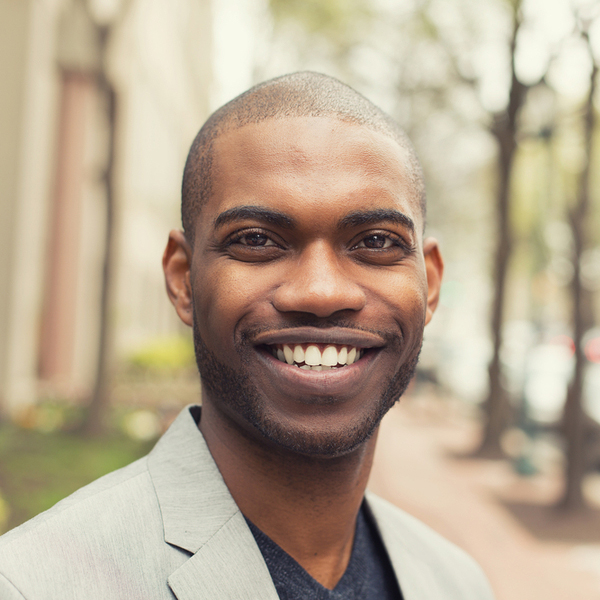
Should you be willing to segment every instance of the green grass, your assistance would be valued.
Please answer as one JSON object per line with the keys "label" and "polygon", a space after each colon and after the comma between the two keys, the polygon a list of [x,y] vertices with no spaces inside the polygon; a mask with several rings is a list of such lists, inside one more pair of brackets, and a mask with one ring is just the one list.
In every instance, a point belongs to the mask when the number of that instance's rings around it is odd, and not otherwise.
{"label": "green grass", "polygon": [[80,487],[109,472],[126,465],[147,453],[155,442],[140,442],[116,433],[109,436],[96,439],[88,439],[73,433],[58,432],[48,433],[18,428],[12,425],[5,424],[0,427],[0,493],[4,506],[0,506],[0,533],[14,527],[48,508]]}

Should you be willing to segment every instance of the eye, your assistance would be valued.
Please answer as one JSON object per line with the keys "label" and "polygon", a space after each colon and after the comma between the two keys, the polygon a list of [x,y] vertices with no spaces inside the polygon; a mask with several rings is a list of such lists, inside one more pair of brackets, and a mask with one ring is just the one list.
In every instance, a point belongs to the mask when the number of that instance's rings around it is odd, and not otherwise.
{"label": "eye", "polygon": [[247,262],[263,262],[272,260],[280,257],[285,250],[286,246],[285,242],[276,234],[270,231],[260,228],[244,228],[236,231],[232,233],[222,242],[217,247],[221,252],[236,260]]}
{"label": "eye", "polygon": [[388,236],[381,234],[373,234],[367,236],[358,242],[355,247],[358,248],[381,249],[386,249],[391,247],[395,245],[393,240]]}
{"label": "eye", "polygon": [[399,235],[393,232],[384,230],[363,232],[355,238],[351,245],[350,250],[355,259],[361,262],[376,265],[391,265],[398,264],[414,253],[414,249],[412,245]]}
{"label": "eye", "polygon": [[242,234],[236,239],[232,240],[232,242],[248,246],[255,247],[275,246],[276,244],[266,234],[259,232],[247,232]]}
{"label": "eye", "polygon": [[243,229],[235,232],[228,237],[225,241],[225,246],[229,247],[234,246],[250,248],[279,247],[281,245],[275,240],[275,236],[269,232],[259,229]]}

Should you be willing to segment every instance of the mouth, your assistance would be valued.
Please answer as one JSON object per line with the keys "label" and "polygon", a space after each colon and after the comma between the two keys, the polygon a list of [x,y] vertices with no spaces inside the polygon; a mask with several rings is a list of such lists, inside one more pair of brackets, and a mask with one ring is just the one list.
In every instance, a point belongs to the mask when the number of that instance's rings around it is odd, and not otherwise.
{"label": "mouth", "polygon": [[347,400],[363,393],[372,382],[372,374],[379,363],[376,359],[387,344],[381,335],[355,328],[335,327],[326,328],[304,327],[270,329],[253,337],[249,341],[255,349],[268,374],[262,385],[271,386],[288,401],[294,399],[303,404],[313,404],[316,398],[325,398],[328,404],[333,397]]}
{"label": "mouth", "polygon": [[[260,355],[266,359],[266,365],[270,364],[271,372],[282,385],[289,385],[290,392],[295,393],[301,388],[315,386],[318,393],[323,392],[322,386],[327,385],[327,393],[332,393],[331,386],[351,389],[360,383],[373,366],[375,357],[386,346],[386,342],[380,334],[354,328],[339,327],[319,328],[308,327],[281,328],[263,332],[249,340]],[[312,376],[313,372],[319,373],[318,377]]]}
{"label": "mouth", "polygon": [[267,344],[262,347],[280,362],[305,370],[318,371],[325,371],[342,369],[355,363],[363,356],[368,349],[356,346],[346,345],[314,343],[297,344],[291,343],[289,344]]}

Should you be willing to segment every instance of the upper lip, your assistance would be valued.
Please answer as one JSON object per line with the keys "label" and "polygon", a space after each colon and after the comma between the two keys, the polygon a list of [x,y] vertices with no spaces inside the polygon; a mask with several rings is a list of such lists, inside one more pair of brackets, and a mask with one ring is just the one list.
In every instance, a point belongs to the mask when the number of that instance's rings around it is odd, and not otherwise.
{"label": "upper lip", "polygon": [[259,334],[251,341],[255,345],[294,344],[303,344],[313,342],[319,344],[330,344],[350,346],[361,348],[377,348],[385,345],[385,340],[379,335],[369,332],[342,327],[321,328],[307,327],[299,327],[295,328],[288,328]]}

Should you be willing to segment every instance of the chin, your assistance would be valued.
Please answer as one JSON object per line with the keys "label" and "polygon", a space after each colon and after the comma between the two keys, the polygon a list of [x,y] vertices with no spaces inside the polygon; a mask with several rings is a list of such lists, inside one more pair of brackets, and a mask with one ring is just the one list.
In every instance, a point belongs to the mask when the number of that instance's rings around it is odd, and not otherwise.
{"label": "chin", "polygon": [[410,360],[404,363],[378,392],[374,391],[374,398],[369,408],[349,418],[347,414],[336,419],[335,413],[315,415],[309,418],[309,423],[300,416],[296,419],[287,415],[278,414],[268,403],[247,375],[224,364],[207,348],[198,332],[194,327],[194,342],[198,367],[203,385],[214,406],[254,437],[258,436],[268,443],[296,454],[315,457],[337,457],[349,454],[361,446],[376,432],[383,417],[404,393],[415,371],[420,350],[420,345]]}
{"label": "chin", "polygon": [[248,423],[266,440],[284,450],[309,457],[336,458],[352,453],[370,439],[377,430],[382,418],[389,408],[382,408],[377,413],[353,425],[345,425],[338,428],[332,428],[330,423],[325,424],[324,427],[315,426],[306,426],[287,420],[283,421],[262,417],[259,422]]}

